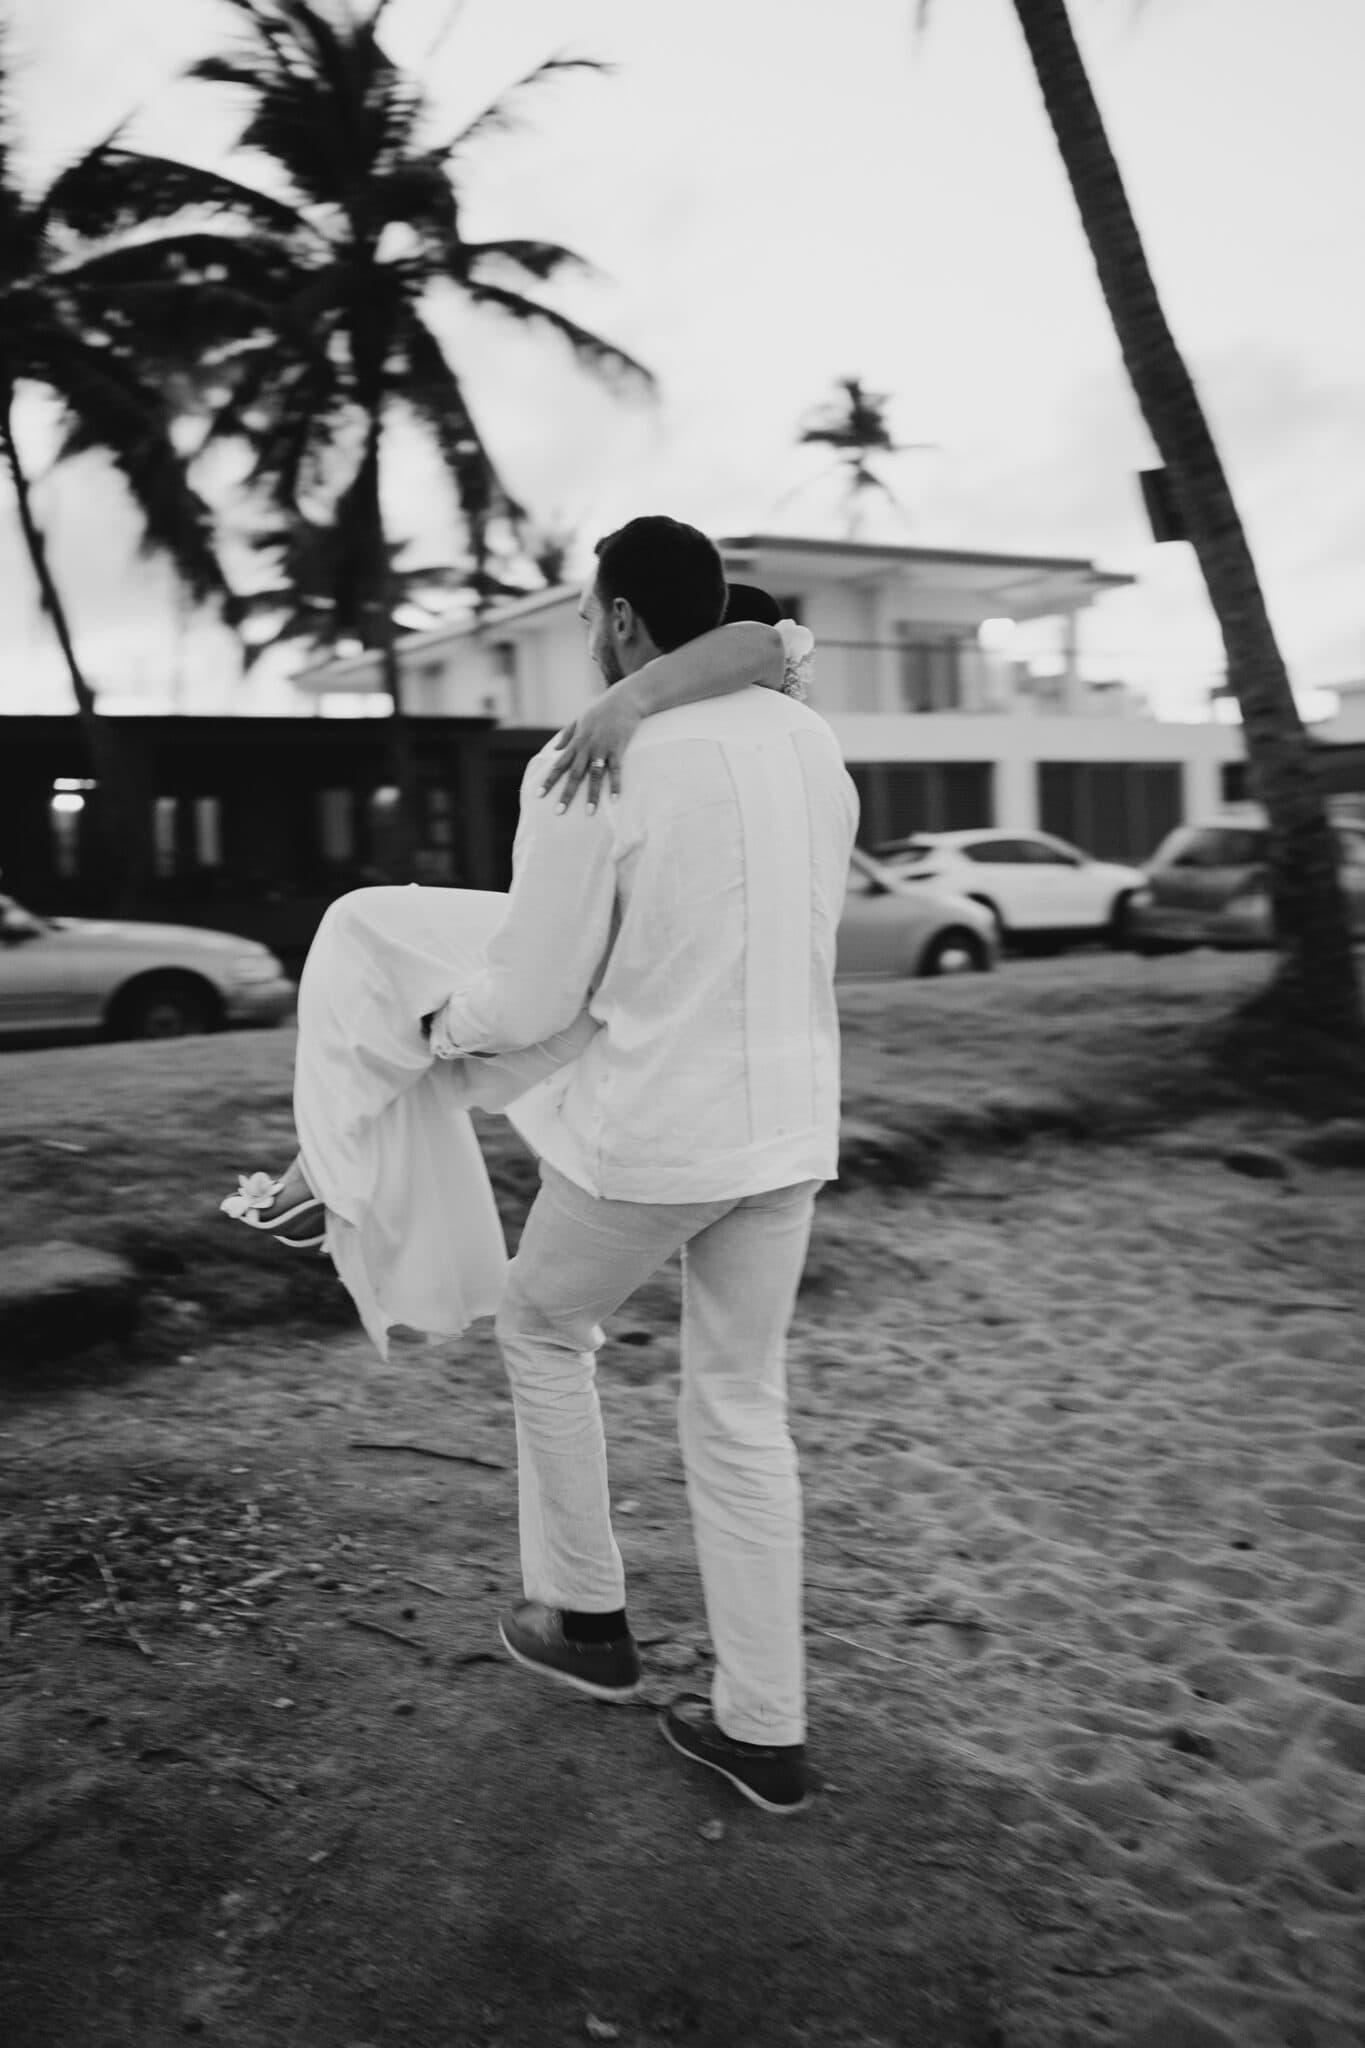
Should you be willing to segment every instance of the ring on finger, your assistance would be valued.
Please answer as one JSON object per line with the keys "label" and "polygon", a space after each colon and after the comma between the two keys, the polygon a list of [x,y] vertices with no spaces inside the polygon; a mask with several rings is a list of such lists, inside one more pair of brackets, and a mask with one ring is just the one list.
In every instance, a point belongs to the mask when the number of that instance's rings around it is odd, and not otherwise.
{"label": "ring on finger", "polygon": [[590,770],[600,772],[605,770],[607,766],[607,760],[600,758],[591,760],[589,764]]}

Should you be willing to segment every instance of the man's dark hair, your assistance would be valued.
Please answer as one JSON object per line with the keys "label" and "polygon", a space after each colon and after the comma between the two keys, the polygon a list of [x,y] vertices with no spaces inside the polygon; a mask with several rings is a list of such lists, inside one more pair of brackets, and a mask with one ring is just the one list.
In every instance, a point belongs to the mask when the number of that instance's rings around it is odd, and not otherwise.
{"label": "man's dark hair", "polygon": [[727,603],[722,623],[727,624],[744,621],[754,621],[776,627],[782,615],[777,600],[766,590],[760,587],[739,583],[732,583],[728,586]]}
{"label": "man's dark hair", "polygon": [[665,516],[646,516],[634,519],[597,543],[596,589],[604,607],[620,596],[633,606],[659,649],[665,653],[716,627],[721,622],[727,595],[723,564],[714,543],[699,530]]}

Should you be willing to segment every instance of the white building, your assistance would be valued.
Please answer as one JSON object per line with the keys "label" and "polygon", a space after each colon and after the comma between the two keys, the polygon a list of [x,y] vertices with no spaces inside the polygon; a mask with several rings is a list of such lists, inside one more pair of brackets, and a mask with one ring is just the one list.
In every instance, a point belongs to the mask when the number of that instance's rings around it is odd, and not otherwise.
{"label": "white building", "polygon": [[1312,729],[1315,737],[1326,743],[1336,745],[1359,745],[1365,742],[1365,678],[1334,684],[1333,691],[1338,701],[1336,710],[1330,718],[1316,722]]}
{"label": "white building", "polygon": [[[1244,756],[1236,725],[1158,721],[1121,681],[1094,677],[1080,651],[1080,616],[1133,578],[1099,571],[1088,560],[962,552],[776,535],[751,535],[719,543],[731,580],[761,584],[816,635],[814,706],[828,718],[863,794],[863,841],[871,845],[906,832],[983,825],[1052,830],[1102,856],[1141,858],[1180,820],[1218,807],[1228,770]],[[576,588],[563,587],[500,606],[478,623],[444,624],[406,637],[401,648],[406,707],[414,714],[491,717],[502,726],[543,734],[570,720],[601,686],[587,658]],[[324,712],[382,707],[377,656],[368,654],[322,663],[295,679]]]}

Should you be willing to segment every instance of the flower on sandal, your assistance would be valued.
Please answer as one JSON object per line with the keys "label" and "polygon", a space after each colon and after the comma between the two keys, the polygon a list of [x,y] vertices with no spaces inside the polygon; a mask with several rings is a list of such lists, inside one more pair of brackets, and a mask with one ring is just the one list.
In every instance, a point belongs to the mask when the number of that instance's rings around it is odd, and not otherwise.
{"label": "flower on sandal", "polygon": [[237,1193],[224,1198],[220,1204],[220,1210],[232,1218],[240,1220],[271,1207],[282,1184],[267,1172],[257,1172],[250,1175],[239,1175],[239,1185]]}

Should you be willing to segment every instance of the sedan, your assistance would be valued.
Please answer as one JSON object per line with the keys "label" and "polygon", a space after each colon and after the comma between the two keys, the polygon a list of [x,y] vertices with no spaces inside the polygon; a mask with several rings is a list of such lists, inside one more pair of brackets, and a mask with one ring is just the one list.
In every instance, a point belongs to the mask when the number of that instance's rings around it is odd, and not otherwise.
{"label": "sedan", "polygon": [[129,1038],[172,1037],[231,1025],[276,1024],[294,1008],[295,988],[275,955],[256,941],[217,931],[173,925],[37,916],[9,897],[0,896],[0,1036],[100,1034]]}
{"label": "sedan", "polygon": [[979,904],[938,889],[916,889],[857,849],[852,856],[844,908],[837,934],[836,975],[842,979],[869,976],[927,976],[992,969],[999,951],[993,920]]}
{"label": "sedan", "polygon": [[1073,846],[1046,833],[983,829],[916,835],[878,848],[877,857],[903,881],[945,888],[980,903],[991,915],[1001,940],[1090,941],[1101,937],[1118,944],[1124,932],[1127,901],[1147,880],[1137,868],[1095,860]]}
{"label": "sedan", "polygon": [[[1149,954],[1204,945],[1225,949],[1270,947],[1275,941],[1267,876],[1268,828],[1263,811],[1248,805],[1171,832],[1147,865],[1143,886],[1130,901],[1130,935],[1136,951]],[[1335,822],[1339,870],[1353,939],[1365,942],[1365,825],[1341,818]]]}

